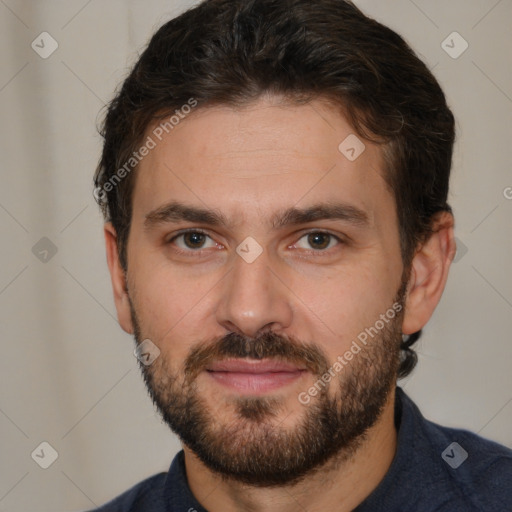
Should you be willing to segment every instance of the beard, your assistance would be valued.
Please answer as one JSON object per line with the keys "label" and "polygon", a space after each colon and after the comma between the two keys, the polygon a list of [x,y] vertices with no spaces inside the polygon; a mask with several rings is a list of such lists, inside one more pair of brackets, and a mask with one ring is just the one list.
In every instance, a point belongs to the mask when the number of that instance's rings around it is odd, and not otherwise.
{"label": "beard", "polygon": [[[196,379],[212,362],[228,358],[274,359],[306,367],[317,380],[329,373],[330,364],[323,350],[313,343],[307,343],[292,337],[284,337],[268,331],[253,339],[233,332],[207,343],[199,343],[189,353],[180,372],[172,371],[162,354],[150,366],[140,365],[149,394],[168,426],[207,468],[224,478],[258,487],[271,487],[295,484],[330,464],[337,464],[351,458],[365,439],[368,431],[380,418],[390,393],[394,391],[400,359],[401,330],[406,283],[402,282],[394,302],[402,305],[402,309],[373,337],[335,377],[321,386],[316,396],[308,402],[293,428],[285,428],[282,424],[286,417],[279,422],[279,416],[285,409],[285,398],[264,396],[234,397],[227,403],[211,404],[198,390]],[[134,306],[130,301],[135,339],[138,345],[144,339]],[[237,419],[227,421],[223,407],[233,408]]]}

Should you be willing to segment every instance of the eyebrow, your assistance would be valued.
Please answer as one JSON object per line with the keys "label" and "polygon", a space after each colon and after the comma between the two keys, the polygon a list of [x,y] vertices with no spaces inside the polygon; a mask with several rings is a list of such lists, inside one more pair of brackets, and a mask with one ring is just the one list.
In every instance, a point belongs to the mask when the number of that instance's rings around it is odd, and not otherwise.
{"label": "eyebrow", "polygon": [[291,225],[296,225],[309,223],[320,220],[341,220],[360,227],[368,227],[370,223],[368,214],[363,210],[352,205],[341,203],[322,203],[304,209],[293,207],[275,215],[272,219],[271,223],[273,228],[279,228]]}
{"label": "eyebrow", "polygon": [[156,225],[175,222],[186,221],[206,224],[214,226],[221,225],[229,225],[228,221],[221,213],[206,209],[186,205],[182,203],[173,201],[148,213],[145,217],[144,228],[149,229]]}
{"label": "eyebrow", "polygon": [[[273,215],[270,221],[271,228],[277,229],[292,225],[305,224],[320,220],[341,220],[360,227],[368,227],[370,223],[368,214],[363,210],[352,205],[341,203],[322,203],[305,208],[292,207]],[[173,201],[152,211],[145,216],[144,227],[147,231],[164,223],[175,223],[183,221],[206,224],[212,226],[229,226],[233,225],[224,215],[217,211],[186,205],[177,201]]]}

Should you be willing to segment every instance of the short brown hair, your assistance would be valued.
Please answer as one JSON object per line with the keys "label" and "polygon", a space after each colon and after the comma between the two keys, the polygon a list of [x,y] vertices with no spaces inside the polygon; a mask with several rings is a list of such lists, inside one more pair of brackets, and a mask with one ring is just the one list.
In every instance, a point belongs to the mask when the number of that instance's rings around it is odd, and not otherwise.
{"label": "short brown hair", "polygon": [[[112,181],[141,144],[148,126],[185,105],[193,98],[198,107],[217,104],[237,106],[250,103],[265,93],[272,93],[300,103],[320,98],[339,106],[358,135],[381,145],[387,166],[385,177],[395,196],[404,268],[408,268],[418,245],[431,234],[433,216],[440,211],[452,211],[447,200],[453,145],[455,137],[454,118],[440,86],[430,71],[401,37],[389,28],[366,16],[349,0],[207,0],[165,24],[156,32],[108,108],[101,132],[104,139],[103,151],[95,176],[96,196],[106,219],[111,221],[117,233],[121,265],[127,269],[126,247],[130,228],[134,172],[126,173],[122,180]],[[399,376],[406,376],[416,364],[416,355],[409,347],[420,337],[421,331],[404,340]]]}

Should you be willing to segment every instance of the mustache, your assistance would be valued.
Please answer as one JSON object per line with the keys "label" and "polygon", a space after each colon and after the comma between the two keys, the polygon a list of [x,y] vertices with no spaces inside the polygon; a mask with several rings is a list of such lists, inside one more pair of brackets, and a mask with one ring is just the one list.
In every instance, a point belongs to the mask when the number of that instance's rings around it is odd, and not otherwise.
{"label": "mustache", "polygon": [[206,345],[198,346],[192,349],[185,362],[185,374],[189,383],[212,362],[230,358],[275,359],[304,366],[315,375],[322,375],[328,370],[328,360],[323,351],[313,343],[307,344],[292,337],[286,338],[271,331],[268,331],[255,338],[249,337],[233,332]]}

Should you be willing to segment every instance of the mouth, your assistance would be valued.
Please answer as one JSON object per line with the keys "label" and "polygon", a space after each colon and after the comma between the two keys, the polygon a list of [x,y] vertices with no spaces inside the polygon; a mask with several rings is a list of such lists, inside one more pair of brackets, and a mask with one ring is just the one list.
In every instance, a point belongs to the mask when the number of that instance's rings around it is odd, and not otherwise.
{"label": "mouth", "polygon": [[292,383],[299,379],[307,372],[306,368],[296,364],[273,360],[229,359],[212,363],[205,369],[210,378],[219,384],[232,390],[246,394],[260,394],[276,390]]}

